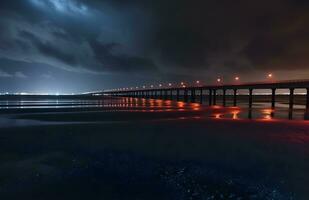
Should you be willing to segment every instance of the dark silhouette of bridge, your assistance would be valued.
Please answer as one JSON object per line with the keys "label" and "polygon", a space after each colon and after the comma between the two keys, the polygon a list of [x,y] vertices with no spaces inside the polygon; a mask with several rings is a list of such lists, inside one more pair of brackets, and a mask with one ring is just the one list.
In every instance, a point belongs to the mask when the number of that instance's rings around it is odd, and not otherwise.
{"label": "dark silhouette of bridge", "polygon": [[100,94],[121,97],[147,98],[158,99],[167,99],[180,101],[181,98],[185,102],[203,103],[206,97],[206,93],[207,91],[208,104],[209,106],[217,104],[218,91],[222,91],[222,102],[223,106],[226,106],[226,101],[227,91],[233,91],[232,95],[233,97],[233,106],[237,106],[237,102],[238,90],[248,90],[249,101],[248,104],[250,109],[252,106],[254,93],[252,92],[255,90],[266,89],[271,90],[271,107],[275,109],[276,97],[276,90],[281,89],[289,89],[289,108],[293,110],[294,100],[294,93],[295,89],[306,89],[307,92],[306,97],[306,108],[309,109],[309,80],[287,80],[289,81],[266,82],[238,83],[240,84],[222,84],[210,85],[192,86],[168,87],[160,87],[154,88],[132,89],[107,90]]}

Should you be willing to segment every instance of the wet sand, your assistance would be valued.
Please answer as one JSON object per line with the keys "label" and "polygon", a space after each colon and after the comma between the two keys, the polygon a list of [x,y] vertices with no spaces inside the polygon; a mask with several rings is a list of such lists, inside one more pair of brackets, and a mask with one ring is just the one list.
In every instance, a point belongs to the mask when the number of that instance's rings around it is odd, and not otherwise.
{"label": "wet sand", "polygon": [[[267,117],[251,120],[232,116],[240,108],[204,108],[194,104],[173,106],[168,103],[164,106],[110,107],[102,108],[34,109],[2,111],[0,118],[0,199],[7,199],[301,199],[308,199],[309,171],[309,122],[302,120],[271,119]],[[231,117],[221,117],[228,113],[232,113]]]}

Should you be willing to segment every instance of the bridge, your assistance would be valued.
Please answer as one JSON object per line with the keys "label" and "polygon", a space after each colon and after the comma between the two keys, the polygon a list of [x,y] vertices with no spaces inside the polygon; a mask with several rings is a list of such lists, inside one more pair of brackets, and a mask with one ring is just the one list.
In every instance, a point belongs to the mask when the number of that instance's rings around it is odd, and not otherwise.
{"label": "bridge", "polygon": [[217,105],[217,99],[218,91],[222,91],[222,102],[223,106],[226,106],[226,101],[227,91],[232,91],[233,101],[233,106],[237,106],[237,95],[238,90],[248,90],[249,101],[248,104],[250,109],[252,106],[254,93],[253,92],[254,90],[263,89],[267,89],[271,90],[271,107],[275,109],[276,97],[276,89],[289,89],[289,108],[293,110],[294,100],[294,93],[295,89],[306,89],[306,105],[307,111],[309,108],[309,80],[308,79],[304,80],[290,80],[273,82],[253,82],[249,83],[229,84],[204,85],[198,86],[187,86],[183,85],[179,87],[162,87],[162,86],[154,88],[130,89],[107,90],[101,94],[106,95],[120,97],[148,98],[157,99],[167,99],[180,101],[181,98],[185,102],[203,103],[207,95],[208,101],[208,106]]}

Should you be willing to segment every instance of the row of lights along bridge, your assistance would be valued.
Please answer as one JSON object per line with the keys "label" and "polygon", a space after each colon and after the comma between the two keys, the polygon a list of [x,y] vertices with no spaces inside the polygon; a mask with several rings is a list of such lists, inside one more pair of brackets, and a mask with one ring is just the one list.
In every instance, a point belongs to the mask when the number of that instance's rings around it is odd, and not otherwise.
{"label": "row of lights along bridge", "polygon": [[[122,88],[112,89],[112,91],[116,91],[129,90],[139,89],[140,88],[139,87],[131,87],[129,88]],[[217,83],[221,83],[222,82],[222,78],[219,77],[216,79]],[[273,77],[273,75],[274,74],[270,73],[268,75],[267,73],[267,78],[269,79]],[[240,77],[239,76],[235,76],[237,77],[234,77],[235,82],[236,81],[240,81]],[[186,86],[185,82],[181,82],[180,85],[180,87],[186,87]],[[194,82],[197,86],[199,86],[201,82],[198,80]],[[168,83],[167,85],[168,87],[172,87],[173,85],[172,83]],[[163,84],[158,84],[159,88],[163,87]],[[155,88],[155,86],[154,85],[150,85],[150,88]],[[141,88],[144,89],[148,88],[145,86],[144,86],[140,87]]]}

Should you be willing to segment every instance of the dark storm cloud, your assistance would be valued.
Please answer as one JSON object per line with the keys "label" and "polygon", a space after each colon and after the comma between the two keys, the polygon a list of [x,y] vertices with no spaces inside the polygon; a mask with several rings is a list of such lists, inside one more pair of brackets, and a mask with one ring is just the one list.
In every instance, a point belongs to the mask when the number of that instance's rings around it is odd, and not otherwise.
{"label": "dark storm cloud", "polygon": [[[114,71],[122,71],[131,72],[129,71],[138,72],[142,72],[147,70],[154,71],[156,67],[152,60],[141,57],[124,55],[112,53],[120,46],[120,44],[114,43],[103,44],[97,41],[90,41],[90,45],[93,51],[94,51],[95,57],[99,63],[100,62],[103,66],[106,66],[109,70]],[[145,66],[149,66],[146,69]]]}
{"label": "dark storm cloud", "polygon": [[245,73],[253,70],[294,70],[307,69],[309,61],[307,54],[309,50],[309,16],[308,11],[309,3],[301,0],[269,0],[251,1],[241,0],[235,1],[223,0],[204,1],[168,0],[146,1],[134,0],[130,1],[114,0],[112,1],[82,1],[88,5],[97,7],[109,5],[116,9],[123,9],[136,7],[144,10],[150,14],[151,31],[146,37],[150,38],[143,46],[144,51],[151,54],[156,62],[160,63],[161,70],[167,72],[174,71],[187,73],[188,69],[197,73],[215,68],[218,72],[231,71],[241,71]]}
{"label": "dark storm cloud", "polygon": [[22,38],[27,39],[39,50],[39,52],[49,57],[55,58],[67,64],[72,65],[76,65],[76,61],[73,55],[63,53],[62,51],[53,44],[49,42],[43,42],[33,34],[29,32],[25,31],[23,31],[19,32],[19,34]]}
{"label": "dark storm cloud", "polygon": [[233,73],[249,74],[253,70],[257,71],[276,70],[308,70],[309,54],[309,2],[302,0],[262,0],[256,1],[240,0],[236,1],[226,0],[198,0],[194,1],[182,0],[158,0],[154,1],[136,0],[6,0],[0,2],[0,57],[28,64],[38,67],[38,63],[71,72],[102,75],[107,74],[132,74],[151,77],[155,80],[159,77],[173,78],[182,77],[191,78],[200,77],[205,78],[218,74],[223,75]]}

